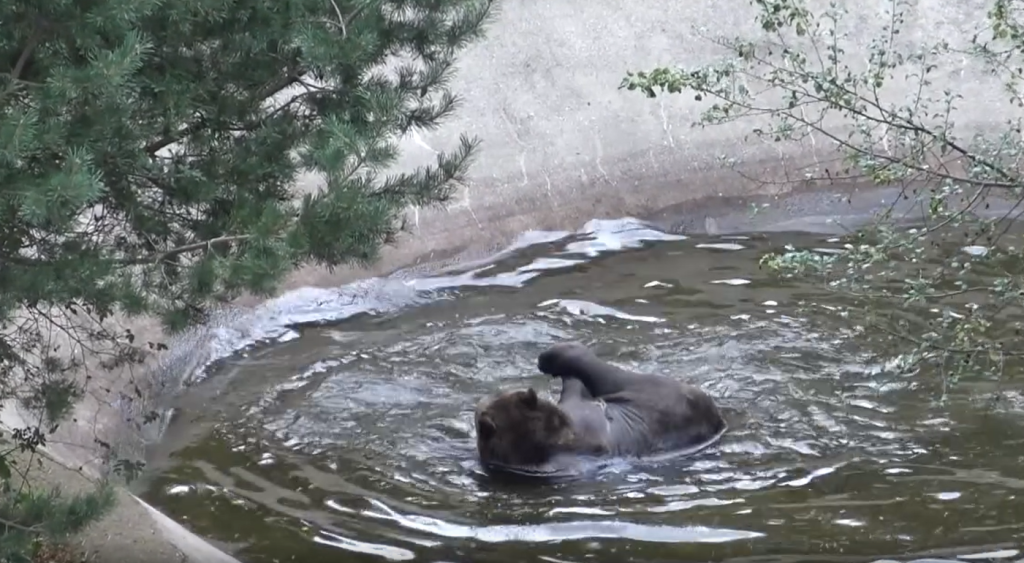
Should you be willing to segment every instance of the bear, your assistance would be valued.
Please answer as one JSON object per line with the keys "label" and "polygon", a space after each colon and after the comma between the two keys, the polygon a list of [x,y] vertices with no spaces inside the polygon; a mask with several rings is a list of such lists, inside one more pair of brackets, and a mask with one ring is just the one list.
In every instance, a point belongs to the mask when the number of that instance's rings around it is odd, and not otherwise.
{"label": "bear", "polygon": [[729,428],[714,400],[700,388],[663,375],[632,372],[612,365],[599,358],[585,345],[575,342],[555,344],[539,355],[537,365],[541,373],[561,379],[562,389],[557,403],[541,398],[534,389],[506,391],[481,399],[474,411],[478,454],[484,471],[535,477],[570,478],[581,475],[588,460],[607,458],[642,457],[660,454],[683,454],[694,453],[716,443]]}

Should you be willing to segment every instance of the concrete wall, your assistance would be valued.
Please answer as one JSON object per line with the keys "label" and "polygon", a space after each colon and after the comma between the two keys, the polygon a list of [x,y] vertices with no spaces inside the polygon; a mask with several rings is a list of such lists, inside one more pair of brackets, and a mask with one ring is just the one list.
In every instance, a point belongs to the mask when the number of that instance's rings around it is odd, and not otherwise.
{"label": "concrete wall", "polygon": [[[676,63],[690,67],[713,61],[724,52],[694,32],[702,26],[709,33],[755,35],[754,12],[746,0],[656,1],[636,3],[623,0],[503,0],[501,15],[488,40],[465,53],[455,87],[465,98],[464,106],[447,127],[407,141],[407,164],[430,162],[435,150],[454,146],[458,131],[478,135],[485,141],[470,182],[451,211],[419,213],[417,238],[424,249],[438,246],[438,238],[458,245],[472,235],[502,239],[523,229],[573,226],[595,216],[643,215],[668,206],[709,196],[741,194],[755,187],[728,172],[723,175],[717,157],[736,157],[752,173],[779,173],[780,156],[792,163],[807,160],[809,147],[779,147],[743,142],[751,123],[697,129],[690,127],[707,103],[696,102],[691,95],[672,95],[651,100],[638,93],[617,90],[626,71]],[[957,2],[911,1],[902,40],[905,48],[942,39],[964,45],[983,17],[988,2],[977,0]],[[956,123],[965,130],[981,130],[1006,117],[994,108],[1013,113],[997,86],[978,69],[966,67],[966,59],[954,57],[938,75],[935,93],[946,87],[965,94]],[[843,2],[851,12],[846,20],[857,43],[850,46],[852,65],[863,60],[867,44],[883,32],[882,12],[890,0],[868,2]],[[810,0],[810,6],[823,10],[828,1]],[[831,154],[823,139],[819,156]],[[907,94],[897,88],[890,92],[897,98]]]}
{"label": "concrete wall", "polygon": [[[460,131],[480,136],[485,141],[468,184],[449,209],[411,210],[416,230],[370,271],[344,270],[329,273],[307,267],[290,278],[287,288],[309,285],[332,286],[372,273],[385,271],[417,261],[483,254],[528,229],[574,229],[593,217],[649,216],[688,232],[713,230],[727,215],[737,229],[746,221],[733,200],[717,199],[763,192],[765,187],[746,181],[717,163],[718,156],[734,157],[750,175],[779,176],[791,165],[833,156],[828,146],[778,147],[743,142],[749,123],[700,130],[689,127],[704,106],[685,94],[650,100],[637,93],[617,90],[626,71],[664,64],[700,65],[723,54],[693,31],[696,26],[726,34],[754,32],[753,12],[744,0],[654,0],[639,3],[622,0],[504,0],[501,14],[488,39],[465,53],[454,88],[465,98],[459,114],[442,129],[406,139],[403,167],[429,162],[437,150],[454,147]],[[81,466],[97,455],[91,438],[138,440],[137,434],[125,430],[120,405],[111,395],[88,397],[79,412],[80,425],[67,425],[51,452],[69,466]],[[966,95],[956,119],[964,131],[984,130],[1016,110],[1005,105],[997,85],[957,58],[946,61],[936,88],[948,87]],[[963,43],[985,12],[983,0],[916,0],[902,40],[908,43],[941,38]],[[848,3],[857,42],[863,47],[882,31],[881,11],[889,2],[876,0]],[[837,213],[834,198],[812,198],[799,205],[781,205],[769,216],[778,223],[804,215]],[[110,555],[144,545],[124,530],[103,544]],[[180,530],[153,523],[146,531],[189,552]],[[140,339],[158,339],[155,321],[131,321]],[[101,377],[117,392],[129,379],[112,374]],[[159,394],[161,380],[150,376],[147,395]],[[164,376],[178,378],[187,365],[177,364]],[[299,188],[316,189],[316,178],[307,178]],[[812,0],[811,5],[821,9],[825,0]],[[206,558],[194,550],[193,561]],[[8,412],[4,421],[18,420]]]}

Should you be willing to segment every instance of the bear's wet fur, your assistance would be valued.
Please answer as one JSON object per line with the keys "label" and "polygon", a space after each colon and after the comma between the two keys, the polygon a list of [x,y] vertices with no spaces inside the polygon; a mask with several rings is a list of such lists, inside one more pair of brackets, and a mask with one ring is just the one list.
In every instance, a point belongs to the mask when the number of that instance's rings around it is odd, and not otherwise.
{"label": "bear's wet fur", "polygon": [[667,376],[628,371],[601,360],[587,346],[571,342],[553,345],[538,357],[538,371],[561,379],[562,391],[557,404],[539,397],[534,389],[507,391],[480,401],[475,414],[478,453],[485,469],[529,475],[565,475],[579,472],[581,456],[639,457],[665,453],[693,453],[713,444],[727,431],[727,425],[713,399],[699,388]]}
{"label": "bear's wet fur", "polygon": [[475,419],[478,452],[485,463],[514,468],[536,467],[545,463],[558,453],[570,449],[575,438],[572,421],[556,404],[540,397],[532,387],[525,390],[505,391],[493,398],[489,397],[481,401],[476,410]]}

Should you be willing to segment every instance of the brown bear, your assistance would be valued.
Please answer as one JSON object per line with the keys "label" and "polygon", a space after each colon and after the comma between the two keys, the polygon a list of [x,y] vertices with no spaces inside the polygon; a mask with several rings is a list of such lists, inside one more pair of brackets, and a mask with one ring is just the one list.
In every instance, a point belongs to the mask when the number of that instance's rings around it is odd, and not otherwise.
{"label": "brown bear", "polygon": [[699,388],[662,375],[638,373],[621,369],[600,359],[587,347],[578,343],[561,343],[553,346],[539,355],[538,362],[539,371],[562,380],[561,395],[557,404],[539,397],[534,389],[507,391],[480,400],[475,413],[478,452],[484,470],[528,476],[567,477],[579,475],[587,458],[640,457],[663,453],[693,453],[715,443],[727,431],[727,425],[713,399]]}

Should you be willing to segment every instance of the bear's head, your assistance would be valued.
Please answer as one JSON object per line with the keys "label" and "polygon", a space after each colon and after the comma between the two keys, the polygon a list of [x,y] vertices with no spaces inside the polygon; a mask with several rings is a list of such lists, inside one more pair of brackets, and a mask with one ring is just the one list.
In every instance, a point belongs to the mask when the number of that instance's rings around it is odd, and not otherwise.
{"label": "bear's head", "polygon": [[477,406],[475,417],[477,447],[481,462],[490,468],[529,473],[544,471],[543,467],[556,455],[570,449],[574,436],[570,419],[555,403],[539,397],[533,387],[526,390],[506,391],[495,396],[484,398]]}

